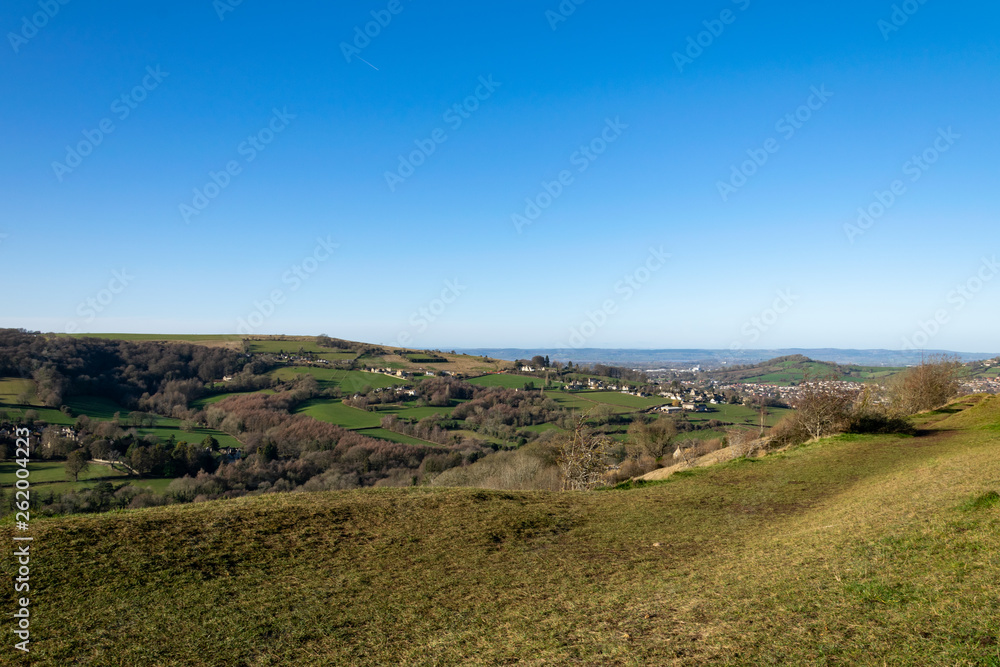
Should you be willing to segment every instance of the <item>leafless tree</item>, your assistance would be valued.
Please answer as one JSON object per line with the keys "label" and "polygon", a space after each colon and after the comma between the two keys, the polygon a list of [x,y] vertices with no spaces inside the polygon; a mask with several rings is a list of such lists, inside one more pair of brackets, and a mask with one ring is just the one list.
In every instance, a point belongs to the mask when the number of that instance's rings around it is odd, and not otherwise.
{"label": "leafless tree", "polygon": [[607,471],[608,452],[611,442],[607,436],[593,434],[585,425],[586,414],[578,418],[573,432],[565,437],[558,447],[556,460],[563,482],[563,490],[590,490],[601,484]]}

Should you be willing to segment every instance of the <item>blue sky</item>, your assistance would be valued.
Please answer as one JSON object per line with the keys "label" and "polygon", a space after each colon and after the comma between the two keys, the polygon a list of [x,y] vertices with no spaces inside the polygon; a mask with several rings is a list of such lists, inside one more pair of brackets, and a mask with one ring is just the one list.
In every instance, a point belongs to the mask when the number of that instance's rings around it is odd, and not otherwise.
{"label": "blue sky", "polygon": [[0,255],[7,283],[0,301],[0,324],[45,331],[318,334],[413,347],[562,346],[683,348],[906,347],[994,352],[1000,324],[996,177],[1000,8],[981,2],[846,2],[818,5],[750,0],[683,3],[531,2],[306,2],[288,8],[256,0],[141,3],[15,0],[1,14],[0,76],[5,94],[0,102]]}

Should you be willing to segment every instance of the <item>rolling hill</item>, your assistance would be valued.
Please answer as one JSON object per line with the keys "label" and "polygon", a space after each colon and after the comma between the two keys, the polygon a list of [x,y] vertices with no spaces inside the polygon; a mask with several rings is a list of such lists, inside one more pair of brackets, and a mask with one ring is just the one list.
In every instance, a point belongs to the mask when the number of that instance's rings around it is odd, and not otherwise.
{"label": "rolling hill", "polygon": [[[761,459],[736,461],[632,489],[585,493],[501,492],[426,488],[278,494],[99,515],[32,520],[32,664],[262,665],[501,664],[554,665],[851,664],[1000,665],[1000,614],[998,608],[1000,533],[1000,398],[976,396],[919,418],[920,433],[913,436],[839,436]],[[8,519],[0,527],[1,538],[9,542],[14,528]]]}
{"label": "rolling hill", "polygon": [[701,378],[714,380],[724,384],[733,383],[763,383],[785,385],[802,382],[807,379],[831,379],[860,382],[885,379],[903,369],[886,367],[846,365],[814,360],[802,355],[792,355],[776,358],[755,364],[709,370],[699,374]]}

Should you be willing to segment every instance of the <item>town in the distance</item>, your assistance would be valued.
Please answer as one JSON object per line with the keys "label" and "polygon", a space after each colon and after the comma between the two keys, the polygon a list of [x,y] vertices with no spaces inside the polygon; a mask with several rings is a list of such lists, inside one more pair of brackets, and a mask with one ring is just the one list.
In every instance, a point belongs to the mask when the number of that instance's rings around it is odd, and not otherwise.
{"label": "town in the distance", "polygon": [[[612,485],[645,476],[658,479],[694,462],[708,464],[728,457],[736,443],[757,441],[764,450],[814,436],[795,410],[823,398],[851,402],[862,396],[887,413],[901,410],[899,393],[907,378],[922,368],[946,368],[953,394],[996,393],[1000,388],[1000,358],[936,356],[902,367],[835,363],[792,354],[752,363],[739,363],[703,352],[701,361],[669,361],[669,350],[622,366],[623,350],[604,354],[616,363],[572,362],[570,349],[526,358],[501,359],[478,353],[394,348],[320,336],[255,336],[57,335],[8,329],[0,333],[0,436],[12,449],[15,428],[29,428],[37,441],[38,471],[34,489],[41,513],[94,512],[279,491],[427,485],[491,486],[500,472],[520,478],[522,488],[550,489]],[[585,479],[568,479],[557,467],[564,441],[583,434],[603,455]],[[13,465],[0,472],[0,482],[13,482]],[[601,351],[581,353],[590,360]]]}

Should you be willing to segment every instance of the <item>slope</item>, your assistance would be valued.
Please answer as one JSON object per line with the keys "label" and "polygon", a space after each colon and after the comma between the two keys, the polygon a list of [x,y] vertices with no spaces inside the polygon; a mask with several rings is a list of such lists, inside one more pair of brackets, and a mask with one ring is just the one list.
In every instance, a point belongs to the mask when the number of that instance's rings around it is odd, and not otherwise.
{"label": "slope", "polygon": [[[104,515],[35,521],[33,528],[33,664],[204,664],[208,665],[543,664],[625,665],[730,663],[751,664],[1000,664],[997,592],[1000,587],[1000,510],[988,493],[1000,490],[1000,461],[993,424],[1000,423],[1000,400],[965,401],[926,420],[921,436],[836,437],[755,462],[741,461],[682,475],[637,489],[584,494],[506,493],[461,489],[372,490],[338,493],[276,495]],[[977,414],[964,425],[961,414],[975,407]],[[9,543],[12,527],[7,521],[0,534]]]}

